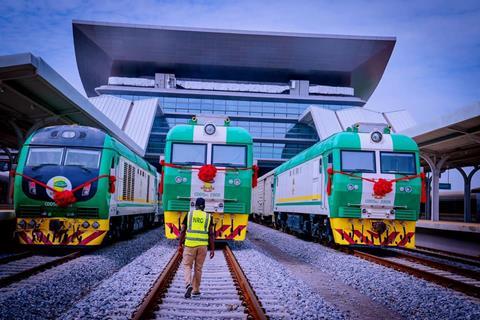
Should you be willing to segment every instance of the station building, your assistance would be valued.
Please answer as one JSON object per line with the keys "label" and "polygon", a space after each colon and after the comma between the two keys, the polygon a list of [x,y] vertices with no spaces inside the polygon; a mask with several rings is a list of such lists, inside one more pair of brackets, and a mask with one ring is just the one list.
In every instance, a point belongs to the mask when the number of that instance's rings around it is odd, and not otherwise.
{"label": "station building", "polygon": [[164,152],[166,134],[174,125],[185,123],[196,114],[228,115],[234,126],[244,127],[252,134],[254,141],[254,154],[262,173],[272,169],[321,139],[361,119],[390,124],[399,118],[397,113],[387,114],[367,111],[362,108],[377,87],[392,53],[396,40],[391,37],[369,37],[260,32],[165,27],[82,21],[73,21],[73,32],[76,57],[81,80],[90,101],[136,141],[145,152],[144,156],[153,164],[158,165],[159,158]]}

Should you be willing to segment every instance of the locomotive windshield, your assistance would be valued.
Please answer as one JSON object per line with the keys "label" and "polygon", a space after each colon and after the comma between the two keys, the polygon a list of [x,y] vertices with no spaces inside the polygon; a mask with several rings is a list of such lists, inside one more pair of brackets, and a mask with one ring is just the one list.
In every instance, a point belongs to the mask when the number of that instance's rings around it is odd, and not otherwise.
{"label": "locomotive windshield", "polygon": [[206,162],[206,154],[207,146],[204,144],[175,143],[174,143],[172,144],[171,161],[173,164],[188,165],[204,165]]}
{"label": "locomotive windshield", "polygon": [[413,153],[404,153],[384,152],[380,152],[381,164],[381,172],[384,173],[402,174],[411,175],[416,173],[415,156]]}
{"label": "locomotive windshield", "polygon": [[79,166],[87,168],[96,169],[99,167],[100,157],[100,152],[92,150],[72,149],[67,149],[65,160],[65,165],[70,166]]}
{"label": "locomotive windshield", "polygon": [[63,148],[31,148],[28,157],[26,165],[33,167],[47,165],[60,165],[62,160]]}
{"label": "locomotive windshield", "polygon": [[376,172],[375,165],[375,153],[372,151],[351,151],[341,150],[341,166],[342,171],[351,172],[373,173]]}
{"label": "locomotive windshield", "polygon": [[212,164],[217,166],[230,167],[246,167],[246,146],[221,145],[213,145],[212,154]]}

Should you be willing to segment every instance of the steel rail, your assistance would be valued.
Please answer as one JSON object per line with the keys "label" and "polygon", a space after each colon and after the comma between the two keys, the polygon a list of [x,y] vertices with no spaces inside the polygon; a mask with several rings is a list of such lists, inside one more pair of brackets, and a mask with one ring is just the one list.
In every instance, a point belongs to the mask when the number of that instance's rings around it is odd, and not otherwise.
{"label": "steel rail", "polygon": [[33,253],[31,252],[25,251],[27,252],[23,252],[10,255],[0,258],[0,264],[3,264],[11,262],[17,260],[25,258],[33,255]]}
{"label": "steel rail", "polygon": [[15,282],[25,279],[37,273],[58,265],[62,264],[66,262],[74,259],[80,256],[82,253],[81,251],[77,251],[50,261],[45,263],[40,264],[22,271],[5,277],[0,279],[0,287],[4,287]]}
{"label": "steel rail", "polygon": [[431,248],[419,246],[417,245],[415,249],[403,249],[403,250],[416,252],[429,255],[440,258],[447,259],[457,262],[474,266],[480,267],[480,257],[470,256],[465,255]]}
{"label": "steel rail", "polygon": [[229,266],[233,276],[237,283],[241,291],[248,310],[250,316],[254,319],[259,320],[263,320],[267,319],[265,311],[262,307],[260,302],[255,293],[241,267],[229,246],[228,245],[223,248],[227,263]]}
{"label": "steel rail", "polygon": [[182,259],[182,254],[178,249],[172,257],[145,297],[140,305],[135,312],[132,318],[135,320],[146,319],[151,316],[155,307],[158,303],[158,300],[168,287],[169,284],[178,269],[179,266]]}
{"label": "steel rail", "polygon": [[[406,253],[410,251],[403,252],[397,251],[393,251],[396,257],[399,257],[428,266],[437,269],[446,271],[467,277],[473,279],[480,280],[480,272],[475,271],[458,267],[444,263],[431,260],[425,257],[421,257],[414,255]],[[412,251],[412,252],[416,253],[417,251]]]}
{"label": "steel rail", "polygon": [[406,265],[368,253],[357,250],[353,250],[353,255],[372,262],[391,268],[414,275],[415,276],[441,285],[464,293],[471,296],[480,297],[480,288],[476,286],[460,281],[453,279],[437,274],[423,270],[420,270],[412,266]]}
{"label": "steel rail", "polygon": [[[134,313],[132,319],[134,320],[147,319],[153,316],[154,311],[157,307],[162,296],[167,290],[179,267],[182,259],[182,255],[180,251],[176,251],[145,297],[140,305]],[[262,320],[268,319],[254,291],[230,248],[226,245],[223,251],[228,266],[235,283],[238,287],[241,293],[241,298],[245,303],[248,314],[251,319]]]}

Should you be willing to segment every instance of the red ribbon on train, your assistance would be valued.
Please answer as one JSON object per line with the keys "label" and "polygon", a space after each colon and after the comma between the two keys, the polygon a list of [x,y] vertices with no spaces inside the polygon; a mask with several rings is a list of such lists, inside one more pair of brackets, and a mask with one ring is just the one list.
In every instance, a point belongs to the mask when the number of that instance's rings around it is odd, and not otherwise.
{"label": "red ribbon on train", "polygon": [[162,166],[162,171],[161,180],[159,188],[161,194],[163,194],[164,176],[163,167],[169,167],[173,168],[182,169],[198,170],[198,177],[201,181],[206,182],[212,182],[216,175],[218,171],[236,171],[251,170],[253,171],[252,176],[252,188],[256,188],[258,181],[258,171],[259,169],[257,165],[253,165],[252,167],[240,168],[235,167],[229,168],[218,168],[215,166],[210,164],[204,165],[200,168],[196,168],[191,166],[177,165],[178,164],[167,163],[163,160],[161,160],[160,163]]}
{"label": "red ribbon on train", "polygon": [[372,179],[359,176],[351,173],[340,171],[333,170],[332,168],[327,169],[328,176],[327,189],[327,193],[330,197],[331,193],[332,183],[332,179],[334,174],[341,174],[356,178],[370,182],[374,184],[373,189],[375,195],[383,198],[386,194],[390,193],[393,189],[393,183],[398,181],[402,181],[409,180],[417,178],[421,178],[422,183],[421,196],[421,202],[424,203],[426,202],[426,190],[425,173],[422,173],[389,180],[381,178],[377,179]]}
{"label": "red ribbon on train", "polygon": [[74,193],[96,181],[103,178],[109,178],[109,193],[115,193],[115,187],[116,177],[108,175],[101,175],[91,179],[70,190],[66,190],[58,191],[44,183],[38,180],[26,175],[20,173],[14,172],[10,174],[14,176],[16,175],[20,176],[41,186],[42,187],[51,191],[54,192],[53,199],[57,206],[62,207],[67,207],[72,204],[78,202],[74,194]]}

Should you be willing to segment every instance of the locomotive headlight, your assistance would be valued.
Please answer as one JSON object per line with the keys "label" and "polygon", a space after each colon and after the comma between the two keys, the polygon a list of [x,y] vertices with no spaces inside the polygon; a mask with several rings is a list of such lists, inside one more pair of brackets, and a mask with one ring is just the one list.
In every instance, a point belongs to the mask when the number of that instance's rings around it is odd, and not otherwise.
{"label": "locomotive headlight", "polygon": [[212,135],[216,132],[216,128],[214,124],[206,124],[204,128],[204,132],[208,135]]}
{"label": "locomotive headlight", "polygon": [[347,186],[347,190],[350,191],[351,191],[355,190],[355,186],[352,184],[348,184]]}
{"label": "locomotive headlight", "polygon": [[182,183],[183,180],[182,177],[178,176],[176,178],[175,176],[175,181],[177,184]]}
{"label": "locomotive headlight", "polygon": [[241,184],[241,180],[237,178],[238,179],[234,179],[234,184],[235,186],[239,186]]}
{"label": "locomotive headlight", "polygon": [[82,196],[88,196],[90,192],[91,184],[89,184],[85,185],[82,189]]}
{"label": "locomotive headlight", "polygon": [[36,225],[35,220],[31,220],[28,225],[30,228],[35,228]]}
{"label": "locomotive headlight", "polygon": [[74,131],[65,131],[63,132],[62,133],[62,137],[65,138],[69,138],[67,139],[74,138],[76,134],[75,133]]}
{"label": "locomotive headlight", "polygon": [[399,191],[404,192],[405,190],[405,186],[404,188],[403,186],[399,188]]}
{"label": "locomotive headlight", "polygon": [[410,186],[406,186],[405,188],[405,192],[410,193],[412,192],[412,187]]}
{"label": "locomotive headlight", "polygon": [[371,140],[376,143],[379,143],[382,139],[383,136],[382,135],[379,131],[376,131],[371,134]]}
{"label": "locomotive headlight", "polygon": [[36,186],[35,182],[31,181],[29,181],[28,184],[29,192],[34,195],[36,195]]}
{"label": "locomotive headlight", "polygon": [[82,223],[82,227],[86,229],[86,227],[87,229],[90,225],[88,221],[85,221]]}
{"label": "locomotive headlight", "polygon": [[98,229],[100,225],[99,224],[96,220],[95,222],[93,222],[92,226],[94,229]]}

